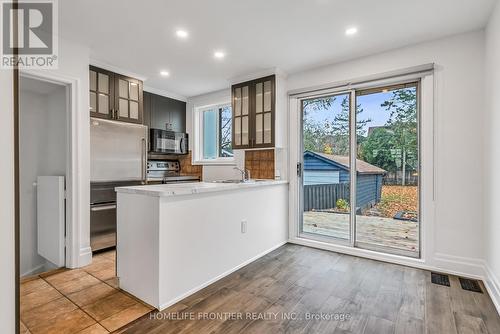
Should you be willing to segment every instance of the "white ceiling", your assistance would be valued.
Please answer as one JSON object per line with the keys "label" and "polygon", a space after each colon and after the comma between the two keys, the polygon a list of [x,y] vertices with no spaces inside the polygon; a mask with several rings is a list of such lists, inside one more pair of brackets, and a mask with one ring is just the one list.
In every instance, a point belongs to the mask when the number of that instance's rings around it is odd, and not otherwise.
{"label": "white ceiling", "polygon": [[[59,0],[59,29],[63,37],[89,45],[92,59],[147,77],[144,85],[189,97],[228,87],[231,78],[275,68],[291,73],[329,63],[333,63],[484,27],[496,0],[269,0],[105,0]],[[174,35],[177,28],[186,29],[190,35],[187,40],[180,40]],[[344,35],[346,28],[353,25],[359,27],[359,33],[351,38]],[[222,61],[214,59],[213,52],[217,49],[222,49],[228,54]],[[171,73],[168,79],[159,75],[160,70],[167,70]]]}

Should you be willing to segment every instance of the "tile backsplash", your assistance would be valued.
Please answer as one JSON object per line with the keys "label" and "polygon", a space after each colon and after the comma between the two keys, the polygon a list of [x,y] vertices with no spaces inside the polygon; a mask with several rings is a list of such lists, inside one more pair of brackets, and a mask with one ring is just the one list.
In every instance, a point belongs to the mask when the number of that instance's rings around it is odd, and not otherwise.
{"label": "tile backsplash", "polygon": [[199,165],[193,165],[192,162],[192,153],[191,151],[186,155],[184,155],[179,157],[180,167],[180,171],[181,175],[193,175],[198,176],[202,181],[203,171],[203,166]]}
{"label": "tile backsplash", "polygon": [[249,170],[252,178],[257,179],[275,179],[275,158],[274,149],[266,149],[264,150],[249,150],[245,151],[245,168]]}

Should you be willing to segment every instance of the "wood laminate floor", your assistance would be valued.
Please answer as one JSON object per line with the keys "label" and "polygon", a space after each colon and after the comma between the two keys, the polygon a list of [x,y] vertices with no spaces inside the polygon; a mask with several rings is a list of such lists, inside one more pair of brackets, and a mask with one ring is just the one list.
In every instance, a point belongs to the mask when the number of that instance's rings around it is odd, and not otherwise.
{"label": "wood laminate floor", "polygon": [[411,268],[294,245],[286,245],[163,311],[149,314],[119,331],[126,334],[163,333],[374,333],[424,333],[435,334],[486,333],[495,334],[500,333],[500,318],[482,283],[483,294],[462,290],[457,277],[450,276],[451,287],[435,285],[430,282],[430,272]]}

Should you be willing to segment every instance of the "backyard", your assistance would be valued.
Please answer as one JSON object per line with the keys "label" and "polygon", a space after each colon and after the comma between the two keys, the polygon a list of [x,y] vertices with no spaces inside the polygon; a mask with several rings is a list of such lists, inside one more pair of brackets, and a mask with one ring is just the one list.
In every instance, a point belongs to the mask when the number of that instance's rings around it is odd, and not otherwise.
{"label": "backyard", "polygon": [[393,217],[400,212],[407,212],[414,213],[418,212],[418,186],[392,186],[384,185],[382,188],[382,194],[380,203],[377,204],[376,207],[384,217]]}
{"label": "backyard", "polygon": [[[380,202],[371,207],[361,211],[356,217],[356,240],[358,244],[374,248],[389,248],[398,254],[417,257],[419,252],[418,231],[418,186],[403,186],[383,185]],[[304,212],[303,227],[304,232],[343,239],[349,239],[349,215],[335,208],[320,210],[313,210]]]}

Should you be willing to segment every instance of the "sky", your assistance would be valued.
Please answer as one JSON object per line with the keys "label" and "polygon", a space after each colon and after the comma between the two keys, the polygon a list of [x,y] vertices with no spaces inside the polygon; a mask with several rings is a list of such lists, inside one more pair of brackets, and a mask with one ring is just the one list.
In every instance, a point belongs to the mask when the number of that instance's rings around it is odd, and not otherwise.
{"label": "sky", "polygon": [[[369,127],[385,125],[389,118],[390,112],[380,105],[392,97],[392,92],[388,92],[382,93],[371,94],[357,97],[357,102],[364,111],[358,115],[358,119],[369,119],[372,121],[365,125],[364,129],[366,134]],[[309,120],[316,122],[322,122],[326,120],[332,121],[337,114],[341,111],[341,104],[343,99],[349,95],[339,95],[329,109],[325,109],[314,111],[310,111],[306,117]]]}

